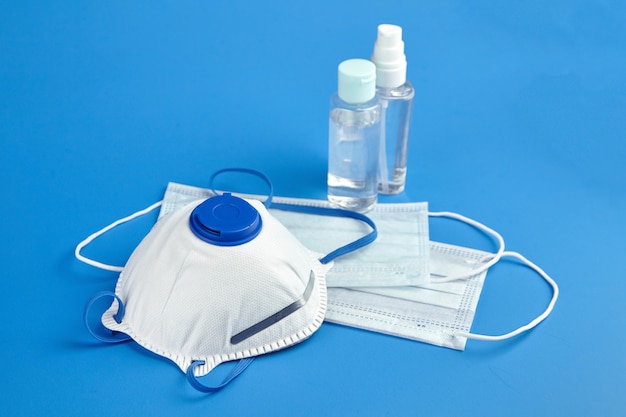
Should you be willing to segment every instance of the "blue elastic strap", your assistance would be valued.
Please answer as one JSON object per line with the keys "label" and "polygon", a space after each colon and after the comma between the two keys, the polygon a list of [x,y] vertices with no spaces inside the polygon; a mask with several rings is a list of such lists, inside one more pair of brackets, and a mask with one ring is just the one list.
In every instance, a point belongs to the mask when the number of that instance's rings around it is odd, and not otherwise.
{"label": "blue elastic strap", "polygon": [[359,239],[351,243],[337,249],[328,254],[320,260],[323,265],[339,257],[352,252],[365,246],[373,242],[377,237],[377,229],[373,221],[365,215],[345,209],[316,207],[282,203],[273,203],[273,185],[270,179],[263,173],[254,169],[242,168],[225,168],[217,171],[212,174],[209,180],[209,187],[216,195],[217,193],[213,186],[214,179],[219,175],[226,172],[236,172],[252,174],[263,180],[269,186],[269,192],[267,200],[263,204],[268,208],[272,208],[309,214],[353,218],[367,223],[372,229],[370,233]]}
{"label": "blue elastic strap", "polygon": [[106,297],[111,297],[117,299],[119,307],[117,312],[113,317],[117,323],[121,323],[124,315],[124,305],[121,299],[114,293],[110,291],[102,291],[95,295],[87,304],[84,311],[84,317],[83,315],[84,322],[88,330],[93,337],[101,341],[109,343],[117,343],[129,340],[130,336],[120,332],[115,332],[105,328],[108,334],[99,334],[90,327],[88,318],[89,312],[94,303],[101,298]]}
{"label": "blue elastic strap", "polygon": [[362,221],[369,225],[373,229],[370,233],[356,240],[333,251],[320,259],[321,264],[325,264],[339,257],[352,252],[365,246],[373,242],[377,237],[377,229],[375,223],[368,217],[360,213],[342,209],[306,206],[282,203],[272,203],[270,207],[275,209],[298,212],[308,214],[351,218]]}
{"label": "blue elastic strap", "polygon": [[270,179],[266,175],[259,171],[253,169],[243,168],[225,168],[217,171],[212,174],[209,180],[209,188],[214,192],[212,193],[217,194],[214,188],[213,183],[215,178],[219,175],[226,172],[235,172],[246,173],[251,174],[263,180],[267,184],[269,188],[269,192],[267,200],[263,204],[268,208],[271,204],[273,196],[273,185]]}
{"label": "blue elastic strap", "polygon": [[191,365],[188,368],[186,373],[189,383],[197,390],[204,393],[211,393],[219,391],[227,385],[244,371],[252,362],[255,358],[246,358],[238,361],[237,365],[232,370],[218,386],[206,386],[199,381],[199,378],[194,375],[194,369],[198,366],[203,365],[206,361],[199,360],[193,361]]}

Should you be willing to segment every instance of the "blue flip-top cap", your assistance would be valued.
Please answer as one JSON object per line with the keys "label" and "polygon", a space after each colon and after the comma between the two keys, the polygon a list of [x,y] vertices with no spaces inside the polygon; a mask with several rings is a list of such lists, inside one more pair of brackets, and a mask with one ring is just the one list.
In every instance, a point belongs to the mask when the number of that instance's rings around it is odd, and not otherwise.
{"label": "blue flip-top cap", "polygon": [[212,197],[197,206],[192,212],[189,220],[190,228],[197,237],[211,244],[222,246],[233,246],[242,244],[250,241],[258,235],[262,227],[261,216],[254,207],[242,198],[236,197],[229,193]]}

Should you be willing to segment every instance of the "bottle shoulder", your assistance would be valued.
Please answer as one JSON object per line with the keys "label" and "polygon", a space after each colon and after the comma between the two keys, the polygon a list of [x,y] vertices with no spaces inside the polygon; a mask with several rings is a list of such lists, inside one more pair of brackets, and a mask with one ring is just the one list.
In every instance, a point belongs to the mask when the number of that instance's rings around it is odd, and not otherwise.
{"label": "bottle shoulder", "polygon": [[414,98],[415,91],[411,83],[407,80],[403,85],[394,88],[378,87],[376,88],[377,94],[381,99],[390,100],[410,100]]}
{"label": "bottle shoulder", "polygon": [[336,109],[340,109],[349,111],[362,112],[376,112],[380,106],[380,100],[376,95],[370,100],[366,102],[360,103],[350,103],[343,100],[337,94],[333,94],[331,98],[331,110]]}

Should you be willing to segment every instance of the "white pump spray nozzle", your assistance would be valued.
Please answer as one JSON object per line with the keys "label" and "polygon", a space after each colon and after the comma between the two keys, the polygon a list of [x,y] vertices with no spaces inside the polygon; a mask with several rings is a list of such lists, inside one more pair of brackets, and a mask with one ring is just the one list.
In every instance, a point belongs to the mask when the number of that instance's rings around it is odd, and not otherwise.
{"label": "white pump spray nozzle", "polygon": [[406,81],[406,74],[407,64],[406,57],[404,53],[404,43],[402,40],[402,29],[400,26],[388,24],[382,24],[378,26],[378,34],[371,60],[375,63],[377,70],[376,84],[378,87],[393,88],[403,85]]}

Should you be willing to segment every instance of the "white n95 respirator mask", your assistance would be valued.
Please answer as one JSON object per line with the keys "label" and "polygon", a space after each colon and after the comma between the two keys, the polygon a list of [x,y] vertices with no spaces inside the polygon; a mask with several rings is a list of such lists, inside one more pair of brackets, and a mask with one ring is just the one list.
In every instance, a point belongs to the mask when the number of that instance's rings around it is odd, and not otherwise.
{"label": "white n95 respirator mask", "polygon": [[[160,203],[119,221],[87,238],[76,249],[76,256],[89,264],[121,272],[114,291],[99,293],[87,306],[85,319],[92,334],[103,341],[133,340],[149,350],[173,361],[185,373],[193,387],[205,392],[212,392],[221,388],[242,372],[253,357],[282,349],[303,341],[314,333],[323,322],[327,306],[325,276],[331,267],[333,258],[361,247],[376,239],[375,225],[366,216],[341,210],[327,210],[321,214],[347,216],[364,221],[371,226],[370,232],[346,248],[342,248],[326,256],[308,249],[271,215],[261,201],[244,199],[225,193],[205,200],[197,200],[161,218],[134,251],[123,268],[103,264],[87,259],[80,254],[81,249],[96,237],[120,223],[157,207]],[[207,387],[196,378],[207,374],[220,363],[241,360],[223,383],[216,387]],[[95,300],[104,297],[111,297],[113,301],[100,320],[109,332],[102,333],[90,328],[87,315]]]}

